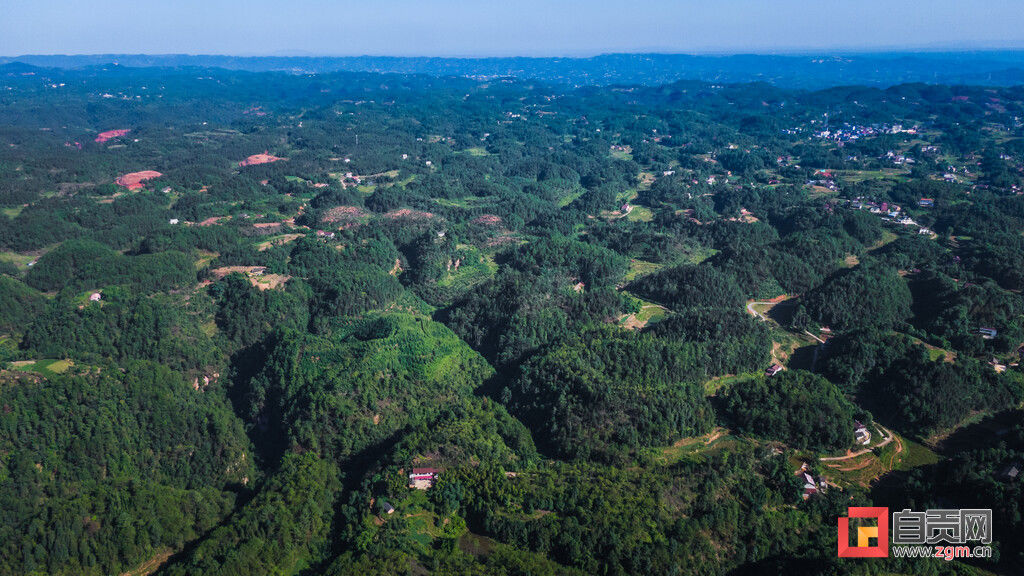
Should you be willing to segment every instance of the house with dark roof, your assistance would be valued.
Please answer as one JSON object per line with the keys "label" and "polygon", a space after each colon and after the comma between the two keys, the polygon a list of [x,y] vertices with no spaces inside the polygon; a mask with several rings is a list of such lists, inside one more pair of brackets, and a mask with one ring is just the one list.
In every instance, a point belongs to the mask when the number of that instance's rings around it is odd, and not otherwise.
{"label": "house with dark roof", "polygon": [[999,475],[1002,479],[1010,481],[1017,479],[1022,469],[1024,469],[1024,463],[1018,462],[1012,462],[1006,466],[1001,470]]}

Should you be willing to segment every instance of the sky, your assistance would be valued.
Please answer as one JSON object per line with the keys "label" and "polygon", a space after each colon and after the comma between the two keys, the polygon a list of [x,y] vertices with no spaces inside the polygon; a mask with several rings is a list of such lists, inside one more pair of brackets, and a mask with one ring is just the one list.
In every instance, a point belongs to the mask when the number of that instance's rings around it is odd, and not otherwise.
{"label": "sky", "polygon": [[221,0],[0,0],[0,55],[45,54],[155,54],[477,56],[583,56],[617,52],[720,53],[850,52],[854,51],[1024,48],[1024,3],[1020,0],[617,0],[520,0],[512,3],[489,0],[382,0],[359,2],[340,0],[246,0],[238,3]]}

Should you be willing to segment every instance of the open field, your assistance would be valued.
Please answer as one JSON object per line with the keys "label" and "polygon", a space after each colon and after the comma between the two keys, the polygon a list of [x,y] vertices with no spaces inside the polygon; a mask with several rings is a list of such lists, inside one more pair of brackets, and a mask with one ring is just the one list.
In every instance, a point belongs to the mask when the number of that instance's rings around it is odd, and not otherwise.
{"label": "open field", "polygon": [[7,262],[15,266],[20,269],[28,269],[28,263],[37,259],[38,257],[31,254],[25,254],[14,252],[0,252],[0,262]]}
{"label": "open field", "polygon": [[491,255],[485,255],[473,249],[468,256],[462,261],[457,269],[450,270],[442,279],[438,281],[438,285],[456,287],[463,289],[468,289],[481,283],[492,277],[498,270],[498,266]]}
{"label": "open field", "polygon": [[269,249],[272,247],[287,244],[304,236],[304,234],[298,233],[292,233],[290,234],[283,234],[272,237],[260,242],[256,245],[257,251],[264,251]]}
{"label": "open field", "polygon": [[628,220],[638,222],[649,222],[653,220],[653,212],[647,206],[634,205],[631,211],[626,216]]}
{"label": "open field", "polygon": [[842,460],[821,461],[823,474],[828,480],[842,486],[856,485],[868,489],[878,478],[892,471],[904,471],[917,467],[932,464],[939,460],[939,456],[927,447],[895,434],[893,441],[854,457]]}
{"label": "open field", "polygon": [[704,386],[706,396],[715,396],[721,390],[726,389],[736,384],[740,384],[757,377],[762,374],[759,372],[749,372],[740,374],[717,376],[707,381]]}
{"label": "open field", "polygon": [[647,453],[656,464],[664,466],[670,466],[682,461],[700,462],[704,460],[708,454],[728,449],[740,444],[750,444],[750,440],[731,435],[727,429],[719,427],[706,434],[701,436],[681,439],[667,447],[649,449]]}
{"label": "open field", "polygon": [[630,282],[636,279],[656,272],[664,268],[664,264],[657,263],[636,259],[630,259],[630,267],[624,278],[625,281]]}
{"label": "open field", "polygon": [[851,183],[859,183],[870,180],[889,180],[902,181],[906,180],[909,175],[909,171],[895,168],[883,168],[876,170],[832,170],[837,179],[841,179]]}
{"label": "open field", "polygon": [[641,308],[639,312],[625,315],[620,319],[620,325],[626,328],[636,330],[642,329],[652,322],[656,322],[667,316],[671,312],[666,308],[658,304],[641,300]]}
{"label": "open field", "polygon": [[75,364],[72,360],[46,359],[41,360],[32,360],[16,361],[11,363],[11,369],[16,371],[31,372],[35,372],[45,376],[52,376],[65,373]]}

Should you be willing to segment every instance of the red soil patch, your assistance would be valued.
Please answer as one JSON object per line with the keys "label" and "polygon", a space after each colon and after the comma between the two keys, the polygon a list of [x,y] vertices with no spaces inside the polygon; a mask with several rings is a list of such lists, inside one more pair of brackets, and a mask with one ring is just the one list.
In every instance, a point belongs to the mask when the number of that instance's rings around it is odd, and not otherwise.
{"label": "red soil patch", "polygon": [[263,164],[284,160],[284,158],[277,157],[264,152],[265,153],[252,155],[243,161],[239,162],[239,166],[242,167]]}
{"label": "red soil patch", "polygon": [[266,267],[260,266],[230,266],[210,270],[214,278],[218,280],[232,273],[239,273],[247,277],[252,285],[261,290],[266,290],[275,289],[284,285],[291,277],[286,275],[272,274],[266,272]]}
{"label": "red soil patch", "polygon": [[420,220],[433,218],[434,214],[429,212],[410,210],[412,209],[399,209],[401,210],[396,210],[386,213],[384,216],[390,219],[403,219]]}
{"label": "red soil patch", "polygon": [[283,222],[269,222],[265,223],[256,223],[252,226],[257,230],[264,231],[272,231],[281,229],[285,223]]}
{"label": "red soil patch", "polygon": [[231,219],[228,217],[210,217],[198,223],[197,226],[206,227],[214,225],[221,221]]}
{"label": "red soil patch", "polygon": [[356,206],[337,206],[329,210],[323,217],[323,222],[348,222],[360,219],[366,216],[366,212],[361,208]]}
{"label": "red soil patch", "polygon": [[130,129],[116,129],[118,130],[113,130],[102,132],[98,134],[94,141],[98,143],[103,143],[108,141],[114,138],[120,137],[125,135],[131,131]]}
{"label": "red soil patch", "polygon": [[490,214],[486,214],[480,216],[472,221],[474,224],[493,225],[497,225],[501,224],[502,220],[499,216]]}
{"label": "red soil patch", "polygon": [[120,177],[116,180],[116,184],[127,188],[130,190],[136,190],[144,188],[143,182],[155,178],[162,176],[162,174],[156,171],[148,170],[147,171],[143,171],[126,174]]}

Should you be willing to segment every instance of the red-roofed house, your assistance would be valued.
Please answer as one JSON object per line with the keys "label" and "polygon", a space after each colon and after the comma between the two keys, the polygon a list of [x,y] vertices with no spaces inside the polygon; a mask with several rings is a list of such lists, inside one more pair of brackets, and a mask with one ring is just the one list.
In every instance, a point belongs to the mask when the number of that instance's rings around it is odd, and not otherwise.
{"label": "red-roofed house", "polygon": [[422,490],[426,490],[433,486],[441,471],[434,468],[414,468],[409,474],[409,487]]}

